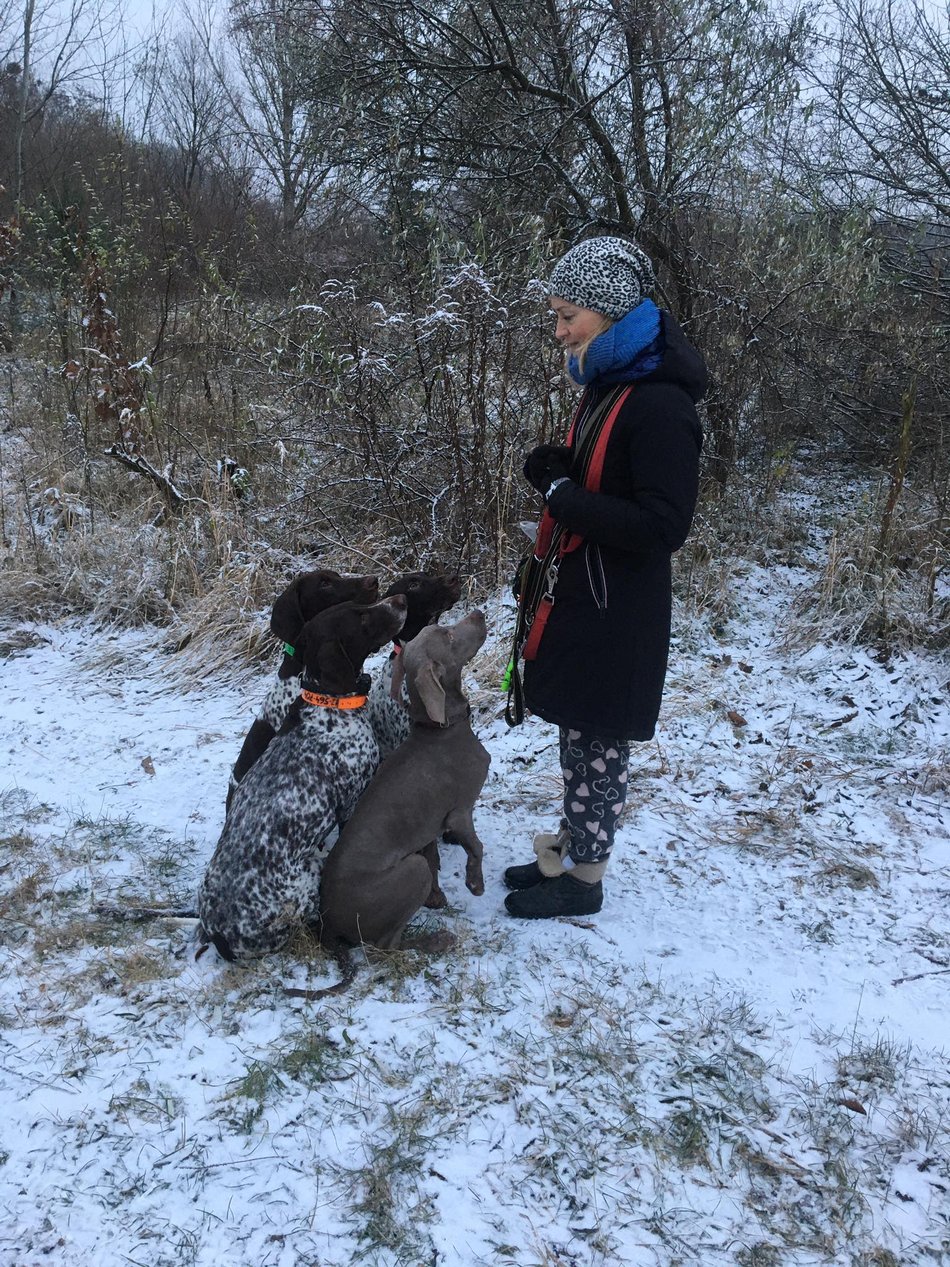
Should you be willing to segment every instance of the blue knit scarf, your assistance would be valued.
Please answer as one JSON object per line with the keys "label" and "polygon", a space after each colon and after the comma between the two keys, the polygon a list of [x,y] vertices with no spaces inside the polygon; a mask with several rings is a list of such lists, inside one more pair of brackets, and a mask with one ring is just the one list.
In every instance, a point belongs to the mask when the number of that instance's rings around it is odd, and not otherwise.
{"label": "blue knit scarf", "polygon": [[612,384],[636,380],[649,374],[661,364],[663,352],[663,342],[660,311],[652,300],[646,299],[594,339],[588,348],[583,371],[581,371],[576,357],[572,355],[568,362],[568,370],[575,382],[585,386],[593,382]]}

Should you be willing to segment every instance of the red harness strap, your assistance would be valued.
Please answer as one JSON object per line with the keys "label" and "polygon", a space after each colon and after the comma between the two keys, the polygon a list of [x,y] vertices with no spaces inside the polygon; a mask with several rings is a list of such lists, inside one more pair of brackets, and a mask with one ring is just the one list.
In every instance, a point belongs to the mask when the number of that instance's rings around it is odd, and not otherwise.
{"label": "red harness strap", "polygon": [[[522,653],[523,660],[530,661],[536,658],[540,643],[554,604],[554,586],[560,561],[565,555],[577,549],[585,540],[581,534],[564,531],[557,544],[556,555],[549,565],[545,592],[539,600]],[[594,492],[600,491],[606,451],[615,422],[631,390],[631,385],[618,396],[600,428],[584,474],[583,487]],[[534,552],[535,560],[542,564],[552,550],[557,524],[546,506],[538,528]],[[577,425],[584,403],[582,398],[571,424],[567,439],[567,447],[572,449]]]}
{"label": "red harness strap", "polygon": [[[583,487],[591,491],[600,491],[607,446],[616,420],[631,390],[632,385],[619,395],[600,429],[584,476]],[[556,523],[546,506],[539,524],[534,551],[535,559],[543,560],[551,546]],[[566,533],[559,547],[559,557],[577,549],[583,543],[583,536],[575,533]],[[567,448],[572,448],[577,424],[585,401],[583,397],[572,420],[566,442]]]}
{"label": "red harness strap", "polygon": [[522,658],[526,661],[531,661],[536,658],[539,645],[554,604],[553,595],[546,594],[540,599],[531,625],[529,634],[522,651]]}

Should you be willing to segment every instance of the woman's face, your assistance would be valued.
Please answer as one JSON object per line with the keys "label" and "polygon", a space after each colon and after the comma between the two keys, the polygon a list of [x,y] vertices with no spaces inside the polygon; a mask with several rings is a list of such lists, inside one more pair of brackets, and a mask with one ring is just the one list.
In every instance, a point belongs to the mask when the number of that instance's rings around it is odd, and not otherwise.
{"label": "woman's face", "polygon": [[604,315],[593,310],[577,306],[557,297],[551,297],[550,305],[556,317],[555,336],[563,348],[570,353],[575,352],[590,339],[603,331],[606,321]]}

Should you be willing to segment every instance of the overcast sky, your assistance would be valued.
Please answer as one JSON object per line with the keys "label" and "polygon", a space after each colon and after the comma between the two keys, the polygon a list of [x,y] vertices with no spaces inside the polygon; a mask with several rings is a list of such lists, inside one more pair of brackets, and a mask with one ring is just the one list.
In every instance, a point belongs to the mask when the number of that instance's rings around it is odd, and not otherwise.
{"label": "overcast sky", "polygon": [[[166,3],[161,0],[38,0],[34,17],[33,32],[35,44],[34,56],[38,74],[44,57],[60,45],[70,28],[70,16],[75,18],[74,34],[80,34],[84,43],[95,44],[105,39],[114,40],[124,35],[126,45],[134,45],[156,30],[173,31],[186,23],[186,14],[195,15],[202,11],[215,11],[223,8],[223,0],[199,0],[186,6],[180,0],[176,3]],[[21,23],[15,4],[10,7],[7,41],[16,47],[22,44]]]}
{"label": "overcast sky", "polygon": [[[31,61],[32,76],[42,84],[48,83],[53,65],[57,65],[60,86],[70,92],[80,91],[101,102],[128,122],[128,110],[133,109],[130,77],[150,36],[162,31],[166,40],[192,17],[223,9],[227,0],[193,0],[186,8],[182,0],[169,4],[158,0],[37,0],[33,18]],[[22,0],[0,1],[0,60],[23,61]]]}

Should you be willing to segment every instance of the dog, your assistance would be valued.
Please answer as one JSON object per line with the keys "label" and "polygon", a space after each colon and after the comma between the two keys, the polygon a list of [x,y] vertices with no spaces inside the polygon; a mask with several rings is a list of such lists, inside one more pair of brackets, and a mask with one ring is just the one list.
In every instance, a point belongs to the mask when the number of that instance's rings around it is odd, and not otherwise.
{"label": "dog", "polygon": [[[370,717],[379,747],[381,761],[402,744],[410,733],[411,722],[408,709],[409,701],[403,674],[397,667],[402,649],[427,625],[438,620],[439,616],[459,600],[462,584],[457,574],[414,572],[397,578],[386,594],[405,593],[408,604],[407,620],[380,675],[374,680],[369,699]],[[428,853],[434,882],[425,905],[432,909],[441,909],[447,905],[447,900],[439,885],[438,877],[440,866],[438,842],[432,842]]]}
{"label": "dog", "polygon": [[322,875],[320,900],[321,940],[327,945],[367,943],[386,949],[398,946],[407,922],[425,902],[433,883],[429,850],[442,832],[449,832],[466,851],[466,885],[473,894],[483,894],[482,845],[474,829],[472,809],[488,774],[490,756],[471,730],[469,705],[461,689],[461,668],[474,656],[486,638],[485,615],[478,610],[452,626],[428,625],[405,647],[400,658],[408,690],[411,727],[409,738],[381,764],[329,855]]}
{"label": "dog", "polygon": [[408,696],[404,690],[392,690],[395,667],[403,648],[426,626],[435,621],[459,600],[461,589],[460,577],[455,574],[412,572],[399,577],[387,590],[385,598],[402,592],[406,597],[408,606],[406,622],[382,671],[374,680],[369,699],[370,718],[380,751],[380,761],[408,738],[411,723],[408,711]]}
{"label": "dog", "polygon": [[284,647],[276,681],[269,690],[260,713],[249,729],[231,773],[226,800],[226,811],[230,810],[234,791],[280,729],[291,707],[300,694],[300,679],[304,669],[298,646],[300,632],[308,621],[329,607],[348,601],[367,604],[375,602],[378,595],[378,579],[373,576],[343,576],[331,569],[319,569],[301,574],[278,596],[273,605],[270,623],[271,630]]}
{"label": "dog", "polygon": [[343,826],[377,767],[378,749],[365,705],[369,679],[361,671],[365,657],[388,643],[402,628],[406,614],[406,597],[397,595],[372,605],[340,604],[312,618],[299,633],[295,648],[304,666],[301,692],[274,740],[235,789],[231,809],[198,892],[199,955],[210,942],[229,961],[270,953],[282,947],[296,928],[314,923],[318,915],[319,878],[328,837],[335,828]]}

